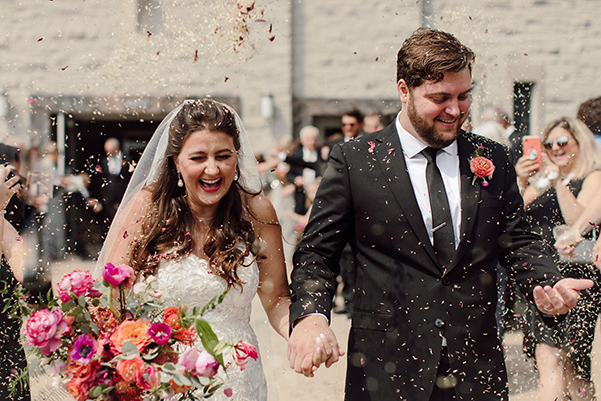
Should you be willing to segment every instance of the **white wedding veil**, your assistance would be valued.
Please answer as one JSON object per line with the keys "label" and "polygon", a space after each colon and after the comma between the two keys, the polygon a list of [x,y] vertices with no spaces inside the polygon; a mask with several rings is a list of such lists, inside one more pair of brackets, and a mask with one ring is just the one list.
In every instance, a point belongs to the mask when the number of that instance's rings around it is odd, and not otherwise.
{"label": "white wedding veil", "polygon": [[[94,272],[94,277],[99,277],[103,266],[110,258],[111,251],[119,241],[125,240],[119,235],[122,231],[123,226],[131,214],[136,212],[136,201],[141,190],[156,180],[160,166],[164,159],[167,147],[171,123],[185,104],[192,104],[203,101],[187,99],[173,110],[162,120],[145,149],[136,167],[111,225],[105,241],[102,247]],[[234,109],[225,104],[221,103],[229,112],[233,113],[239,134],[240,148],[238,152],[238,166],[239,172],[238,183],[244,188],[255,193],[260,193],[262,186],[261,179],[257,169],[257,163],[245,129],[241,119]]]}

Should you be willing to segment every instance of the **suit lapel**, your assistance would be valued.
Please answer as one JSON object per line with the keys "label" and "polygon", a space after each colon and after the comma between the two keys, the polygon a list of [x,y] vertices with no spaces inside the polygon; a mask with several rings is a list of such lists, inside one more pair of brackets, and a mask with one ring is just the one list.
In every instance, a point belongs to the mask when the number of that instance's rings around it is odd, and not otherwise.
{"label": "suit lapel", "polygon": [[423,246],[437,266],[436,272],[440,273],[441,269],[439,265],[432,245],[429,239],[418,204],[415,197],[413,187],[408,173],[404,156],[399,138],[394,123],[384,129],[379,137],[376,138],[377,144],[374,142],[373,148],[375,157],[378,159],[382,172],[390,184],[389,188],[396,200],[401,210],[419,241],[419,245]]}
{"label": "suit lapel", "polygon": [[461,193],[461,227],[460,240],[456,255],[454,258],[453,263],[449,266],[449,270],[453,269],[461,258],[470,245],[466,239],[470,238],[474,228],[481,191],[481,185],[476,184],[472,186],[473,174],[470,169],[470,158],[475,151],[477,145],[470,142],[466,136],[466,132],[462,131],[457,139],[461,179],[460,177]]}

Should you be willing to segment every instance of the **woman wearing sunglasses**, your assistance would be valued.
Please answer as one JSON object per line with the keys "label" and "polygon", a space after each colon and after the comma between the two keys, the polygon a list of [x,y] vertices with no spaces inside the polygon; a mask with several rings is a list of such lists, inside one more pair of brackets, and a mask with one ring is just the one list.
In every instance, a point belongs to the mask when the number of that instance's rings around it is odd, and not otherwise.
{"label": "woman wearing sunglasses", "polygon": [[518,183],[523,190],[525,208],[534,230],[540,234],[565,277],[588,278],[595,281],[595,287],[582,292],[577,306],[569,312],[564,321],[552,328],[546,326],[536,308],[528,308],[524,330],[524,352],[535,359],[540,376],[539,400],[586,400],[596,400],[591,376],[591,361],[590,356],[595,328],[601,305],[601,274],[594,264],[570,264],[559,261],[559,256],[554,246],[553,227],[560,225],[572,225],[577,221],[585,208],[594,202],[598,202],[601,196],[601,151],[595,142],[593,134],[583,123],[576,119],[564,117],[549,123],[543,131],[542,169],[537,172],[537,163],[526,156],[519,159],[516,165]]}

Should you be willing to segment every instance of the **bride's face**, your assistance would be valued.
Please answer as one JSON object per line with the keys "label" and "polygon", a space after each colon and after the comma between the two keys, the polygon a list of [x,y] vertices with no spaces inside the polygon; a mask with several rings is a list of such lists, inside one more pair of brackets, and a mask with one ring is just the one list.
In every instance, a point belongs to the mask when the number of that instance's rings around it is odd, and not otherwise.
{"label": "bride's face", "polygon": [[237,153],[235,149],[233,138],[226,133],[217,131],[212,132],[204,130],[191,133],[186,140],[179,155],[174,158],[175,163],[184,183],[188,201],[193,212],[199,217],[212,217],[219,203],[228,191],[234,180],[237,163]]}

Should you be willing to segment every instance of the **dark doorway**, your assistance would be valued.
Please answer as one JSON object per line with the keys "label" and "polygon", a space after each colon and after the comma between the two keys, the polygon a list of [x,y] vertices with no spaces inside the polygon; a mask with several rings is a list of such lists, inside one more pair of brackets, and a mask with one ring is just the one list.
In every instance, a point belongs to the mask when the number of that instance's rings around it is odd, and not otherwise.
{"label": "dark doorway", "polygon": [[526,135],[530,135],[530,126],[531,104],[532,89],[534,86],[534,82],[515,82],[513,87],[514,91],[514,123],[516,130]]}
{"label": "dark doorway", "polygon": [[[117,138],[121,143],[123,154],[127,160],[138,162],[146,144],[162,120],[128,120],[124,119],[106,120],[92,120],[79,118],[68,118],[65,125],[65,165],[67,174],[91,173],[104,155],[104,142],[111,137]],[[52,140],[56,140],[56,131],[55,124],[53,124]]]}
{"label": "dark doorway", "polygon": [[[119,177],[111,180],[120,180],[121,183],[107,191],[115,194],[115,202],[119,202],[129,179],[133,165],[138,162],[147,143],[162,120],[124,119],[112,119],[98,120],[88,119],[84,116],[66,117],[65,126],[65,175],[83,175],[87,177],[86,190],[73,190],[65,189],[61,197],[65,211],[65,250],[86,257],[95,257],[100,250],[116,209],[105,206],[101,209],[93,206],[96,202],[102,204],[101,188],[108,184],[103,175],[101,165],[106,163],[104,144],[108,138],[116,138],[120,141],[123,158],[127,163]],[[52,124],[51,140],[57,140],[56,124]]]}

